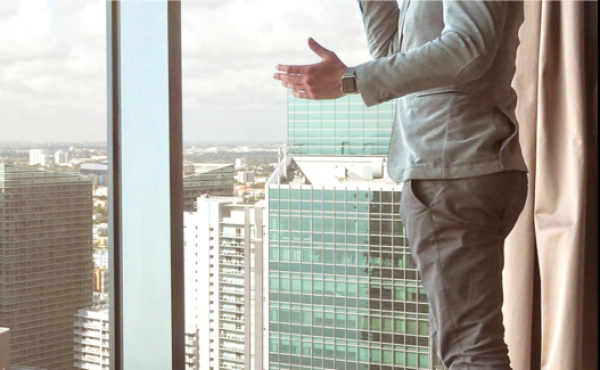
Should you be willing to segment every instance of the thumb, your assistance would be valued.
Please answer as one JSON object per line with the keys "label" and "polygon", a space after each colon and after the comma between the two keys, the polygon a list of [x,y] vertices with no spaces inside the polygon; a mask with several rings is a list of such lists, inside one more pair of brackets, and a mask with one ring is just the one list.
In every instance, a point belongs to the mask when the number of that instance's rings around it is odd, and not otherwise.
{"label": "thumb", "polygon": [[312,38],[309,38],[308,44],[312,51],[314,52],[323,59],[325,59],[329,57],[331,52],[327,49],[322,46],[318,43]]}

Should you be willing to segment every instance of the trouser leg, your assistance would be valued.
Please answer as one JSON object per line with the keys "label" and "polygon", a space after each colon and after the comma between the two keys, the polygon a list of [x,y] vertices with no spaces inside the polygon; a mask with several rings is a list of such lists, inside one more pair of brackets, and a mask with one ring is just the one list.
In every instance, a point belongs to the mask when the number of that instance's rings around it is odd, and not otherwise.
{"label": "trouser leg", "polygon": [[431,316],[435,326],[435,341],[441,359],[449,370],[510,370],[508,351],[504,338],[505,333],[502,312],[503,298],[502,275],[504,260],[504,240],[514,225],[524,205],[527,192],[527,179],[525,174],[515,172],[498,174],[469,179],[436,181],[410,181],[406,183],[402,201],[402,217],[405,224],[413,256],[420,270],[422,279],[430,300]]}

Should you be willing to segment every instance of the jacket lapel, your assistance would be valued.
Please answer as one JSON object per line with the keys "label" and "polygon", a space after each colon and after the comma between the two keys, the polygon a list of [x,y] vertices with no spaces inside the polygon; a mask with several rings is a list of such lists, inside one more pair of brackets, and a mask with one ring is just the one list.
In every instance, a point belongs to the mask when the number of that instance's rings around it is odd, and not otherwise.
{"label": "jacket lapel", "polygon": [[400,35],[399,40],[398,51],[399,49],[401,53],[402,52],[402,48],[404,37],[404,31],[407,13],[409,7],[412,0],[403,0],[401,10],[401,20],[399,25],[399,29],[398,31]]}

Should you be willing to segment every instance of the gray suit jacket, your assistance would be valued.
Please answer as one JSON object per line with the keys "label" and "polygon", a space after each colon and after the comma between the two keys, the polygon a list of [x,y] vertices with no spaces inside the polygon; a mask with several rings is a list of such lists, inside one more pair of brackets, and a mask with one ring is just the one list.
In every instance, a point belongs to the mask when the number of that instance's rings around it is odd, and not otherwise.
{"label": "gray suit jacket", "polygon": [[506,171],[527,171],[520,147],[516,114],[517,96],[511,85],[516,69],[516,54],[519,43],[518,31],[524,20],[523,2],[509,1],[430,1],[406,0],[401,12],[395,1],[369,1],[361,0],[360,4],[373,60],[356,68],[357,85],[366,104],[371,106],[399,97],[394,133],[391,140],[387,171],[394,181],[405,181],[411,179],[452,179],[472,177]]}

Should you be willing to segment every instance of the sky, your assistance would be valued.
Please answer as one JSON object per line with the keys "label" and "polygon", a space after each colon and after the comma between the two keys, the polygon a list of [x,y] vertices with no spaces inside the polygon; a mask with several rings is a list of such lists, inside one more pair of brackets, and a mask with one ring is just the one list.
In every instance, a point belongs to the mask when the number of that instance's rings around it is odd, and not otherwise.
{"label": "sky", "polygon": [[[272,78],[277,64],[308,64],[320,61],[307,46],[308,37],[313,37],[324,46],[336,52],[347,65],[356,65],[370,60],[357,0],[183,0],[182,5],[184,141],[286,141],[286,90]],[[106,41],[104,1],[70,0],[0,0],[0,137],[0,141],[106,141]]]}

